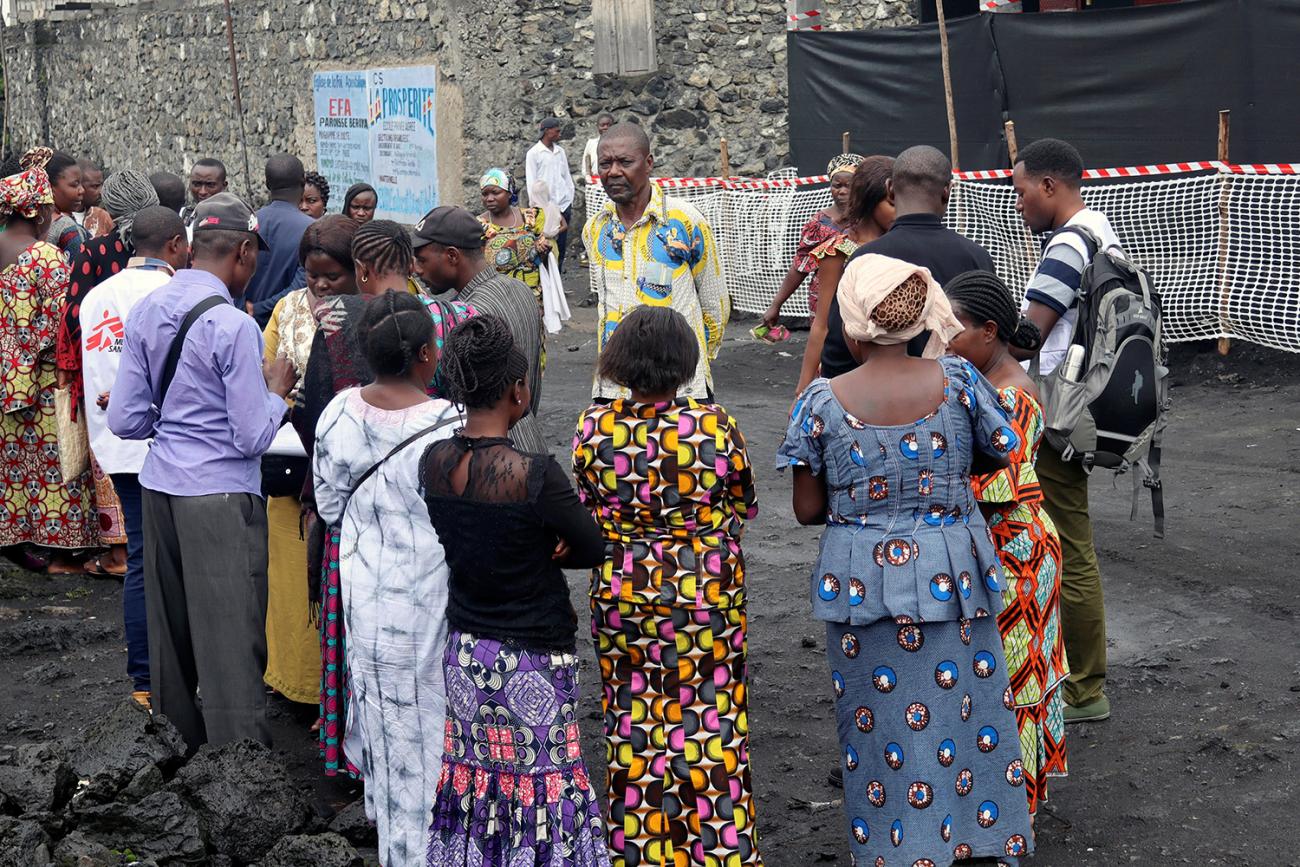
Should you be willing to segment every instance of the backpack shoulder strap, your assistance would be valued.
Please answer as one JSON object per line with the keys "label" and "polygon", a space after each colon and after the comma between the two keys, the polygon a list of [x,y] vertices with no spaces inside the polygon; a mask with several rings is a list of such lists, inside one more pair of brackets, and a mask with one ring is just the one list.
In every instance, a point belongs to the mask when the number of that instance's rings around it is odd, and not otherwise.
{"label": "backpack shoulder strap", "polygon": [[175,375],[188,332],[197,321],[199,317],[212,308],[227,302],[221,296],[212,295],[197,304],[188,312],[170,346],[161,377],[157,406],[161,409],[171,383]]}
{"label": "backpack shoulder strap", "polygon": [[439,421],[416,432],[395,446],[382,458],[366,470],[359,478],[349,493],[349,498],[391,458],[415,442],[428,434],[453,423],[461,421],[461,417],[458,414],[450,418]]}
{"label": "backpack shoulder strap", "polygon": [[1065,233],[1076,235],[1084,241],[1089,253],[1088,258],[1090,258],[1102,249],[1102,245],[1099,238],[1096,234],[1086,227],[1081,225],[1068,225],[1062,227],[1055,232],[1053,236]]}

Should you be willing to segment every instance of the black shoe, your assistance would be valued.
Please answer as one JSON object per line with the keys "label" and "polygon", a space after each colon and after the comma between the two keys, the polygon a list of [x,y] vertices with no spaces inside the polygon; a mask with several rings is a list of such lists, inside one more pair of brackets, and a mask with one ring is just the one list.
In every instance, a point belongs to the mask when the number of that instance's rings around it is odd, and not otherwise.
{"label": "black shoe", "polygon": [[843,772],[842,768],[837,766],[827,777],[827,783],[837,790],[843,790],[844,786]]}

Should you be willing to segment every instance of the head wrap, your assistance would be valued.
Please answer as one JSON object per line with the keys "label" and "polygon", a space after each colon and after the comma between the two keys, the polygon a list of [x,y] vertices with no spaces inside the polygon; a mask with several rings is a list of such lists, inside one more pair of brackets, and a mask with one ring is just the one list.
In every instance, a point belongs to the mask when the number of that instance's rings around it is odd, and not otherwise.
{"label": "head wrap", "polygon": [[145,208],[158,205],[159,201],[156,191],[145,174],[132,170],[125,170],[110,175],[103,185],[101,196],[101,204],[113,219],[121,239],[126,246],[133,247],[131,236],[134,218],[137,212]]}
{"label": "head wrap", "polygon": [[923,354],[927,358],[937,358],[943,354],[949,340],[964,329],[953,312],[946,295],[927,269],[904,261],[877,254],[866,254],[854,258],[846,268],[836,290],[845,334],[855,340],[888,345],[908,342],[923,331],[932,333]]}
{"label": "head wrap", "polygon": [[479,180],[480,190],[490,186],[496,186],[507,191],[510,195],[510,201],[512,205],[518,203],[518,191],[513,179],[505,169],[493,167],[487,170]]}
{"label": "head wrap", "polygon": [[8,218],[15,213],[26,219],[36,219],[42,207],[53,203],[52,188],[44,167],[54,153],[50,148],[41,147],[29,150],[21,159],[20,164],[23,172],[0,179],[0,218]]}
{"label": "head wrap", "polygon": [[860,164],[864,161],[865,157],[857,154],[849,153],[844,153],[836,156],[829,161],[826,172],[827,176],[832,178],[837,174],[843,172],[853,173]]}
{"label": "head wrap", "polygon": [[378,198],[376,189],[372,185],[362,182],[354,184],[346,191],[341,211],[344,215],[348,215],[348,210],[355,198],[361,194],[369,192],[376,195],[376,199]]}

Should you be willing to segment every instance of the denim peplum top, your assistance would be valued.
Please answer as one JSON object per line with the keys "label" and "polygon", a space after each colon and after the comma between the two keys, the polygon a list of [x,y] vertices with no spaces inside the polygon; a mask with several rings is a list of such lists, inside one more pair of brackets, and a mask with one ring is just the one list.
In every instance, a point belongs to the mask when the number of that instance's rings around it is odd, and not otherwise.
{"label": "denim peplum top", "polygon": [[1002,458],[1017,449],[1018,439],[995,390],[970,364],[953,355],[939,360],[944,372],[944,399],[930,415],[910,424],[883,426],[862,423],[839,404],[826,378],[813,381],[798,399],[776,459],[777,469],[802,466],[823,479],[827,492],[826,526],[811,578],[813,615],[824,621],[864,624],[887,618],[907,622],[951,621],[998,614],[1002,608],[1003,577],[998,555],[971,489],[970,468],[974,449]]}

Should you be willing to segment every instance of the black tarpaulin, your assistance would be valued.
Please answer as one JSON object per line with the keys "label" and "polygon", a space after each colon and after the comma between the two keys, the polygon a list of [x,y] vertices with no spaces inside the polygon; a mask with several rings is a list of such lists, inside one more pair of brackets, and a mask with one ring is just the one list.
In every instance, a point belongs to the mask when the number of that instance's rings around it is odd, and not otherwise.
{"label": "black tarpaulin", "polygon": [[[1071,140],[1093,167],[1214,159],[1217,152],[1217,112],[1225,108],[1233,111],[1231,158],[1236,162],[1290,162],[1300,159],[1300,94],[1294,81],[1295,47],[1300,44],[1300,4],[1292,0],[1188,0],[1175,4],[1074,14],[979,15],[948,22],[962,169],[999,168],[1008,164],[1001,124],[1013,118],[1020,144],[1048,136]],[[789,39],[791,155],[803,174],[821,173],[828,157],[840,151],[840,133],[850,130],[855,152],[895,154],[909,145],[924,143],[949,150],[936,24],[876,31],[791,33]]]}
{"label": "black tarpaulin", "polygon": [[[937,27],[919,26],[868,31],[791,33],[789,41],[790,136],[792,153],[803,174],[821,174],[830,158],[841,152],[841,133],[850,132],[852,152],[895,155],[910,145],[929,144],[948,152],[949,140]],[[973,165],[995,165],[1002,147],[1002,94],[987,14],[949,21],[951,64],[962,160]]]}

